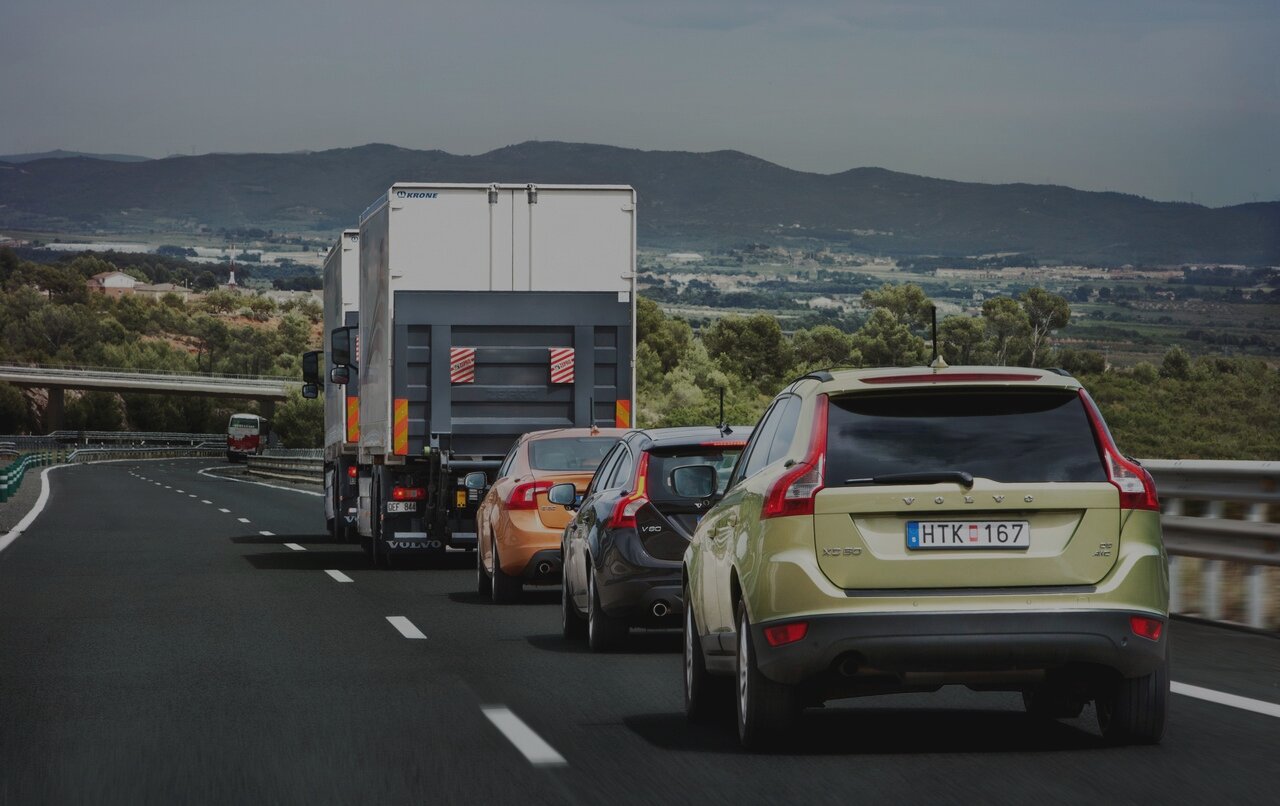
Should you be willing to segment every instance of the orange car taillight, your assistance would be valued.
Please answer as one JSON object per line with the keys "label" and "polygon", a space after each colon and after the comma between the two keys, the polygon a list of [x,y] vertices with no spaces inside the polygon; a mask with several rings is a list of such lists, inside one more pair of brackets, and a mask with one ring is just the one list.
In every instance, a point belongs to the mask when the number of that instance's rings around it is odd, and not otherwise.
{"label": "orange car taillight", "polygon": [[626,528],[637,528],[636,515],[643,506],[649,502],[647,494],[647,473],[649,458],[648,452],[641,454],[638,464],[636,486],[635,490],[621,499],[615,506],[607,526],[611,529]]}
{"label": "orange car taillight", "polygon": [[554,485],[549,481],[533,481],[516,485],[506,503],[507,510],[531,510],[537,508],[537,496],[545,493]]}
{"label": "orange car taillight", "polygon": [[1109,481],[1119,490],[1121,509],[1159,511],[1159,503],[1155,483],[1149,472],[1136,463],[1121,455],[1095,403],[1084,389],[1080,389],[1079,394],[1091,423]]}
{"label": "orange car taillight", "polygon": [[823,479],[828,416],[828,398],[825,394],[816,396],[813,426],[806,456],[772,484],[767,492],[760,515],[760,519],[801,515],[812,515],[814,511],[814,498],[824,485]]}

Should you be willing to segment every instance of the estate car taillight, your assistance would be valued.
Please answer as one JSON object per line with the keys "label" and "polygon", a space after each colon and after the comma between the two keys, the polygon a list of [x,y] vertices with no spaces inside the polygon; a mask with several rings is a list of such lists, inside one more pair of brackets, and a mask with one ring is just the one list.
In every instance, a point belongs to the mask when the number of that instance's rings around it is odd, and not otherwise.
{"label": "estate car taillight", "polygon": [[814,417],[809,446],[805,458],[791,468],[771,485],[766,495],[760,515],[761,519],[801,515],[812,515],[814,511],[814,497],[823,487],[828,415],[828,395],[818,395],[815,399]]}
{"label": "estate car taillight", "polygon": [[1156,618],[1137,616],[1130,616],[1131,631],[1136,635],[1154,641],[1158,641],[1162,632],[1163,626],[1163,622]]}
{"label": "estate car taillight", "polygon": [[647,494],[647,472],[650,455],[646,452],[641,454],[637,469],[637,480],[635,490],[618,501],[607,525],[609,529],[628,528],[637,528],[636,515],[643,506],[649,502]]}
{"label": "estate car taillight", "polygon": [[413,487],[394,486],[392,489],[392,499],[396,501],[417,501],[425,498],[425,488]]}
{"label": "estate car taillight", "polygon": [[1121,455],[1095,403],[1082,387],[1079,392],[1092,426],[1109,480],[1119,491],[1121,509],[1160,511],[1155,483],[1149,472],[1136,463]]}
{"label": "estate car taillight", "polygon": [[552,481],[539,481],[527,482],[516,485],[506,503],[507,510],[529,510],[537,508],[537,499],[538,495],[547,493],[553,485]]}
{"label": "estate car taillight", "polygon": [[803,621],[765,627],[763,631],[765,639],[773,648],[801,640],[807,635],[808,622]]}

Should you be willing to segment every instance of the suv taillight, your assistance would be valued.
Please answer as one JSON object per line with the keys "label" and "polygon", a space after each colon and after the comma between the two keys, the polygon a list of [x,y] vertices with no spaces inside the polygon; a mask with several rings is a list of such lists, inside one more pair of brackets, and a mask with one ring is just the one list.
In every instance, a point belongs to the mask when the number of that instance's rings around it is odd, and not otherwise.
{"label": "suv taillight", "polygon": [[546,493],[554,484],[549,481],[535,481],[518,484],[513,490],[506,504],[507,510],[531,510],[537,508],[537,496]]}
{"label": "suv taillight", "polygon": [[1136,463],[1124,457],[1119,451],[1095,403],[1083,387],[1079,393],[1091,423],[1109,481],[1119,490],[1121,509],[1160,511],[1155,483],[1149,472]]}
{"label": "suv taillight", "polygon": [[767,492],[761,512],[760,519],[800,515],[812,515],[814,511],[814,497],[823,487],[828,415],[828,398],[825,394],[816,396],[812,431],[806,456],[772,484]]}
{"label": "suv taillight", "polygon": [[647,474],[649,454],[646,452],[641,454],[638,464],[635,490],[618,501],[607,525],[609,529],[628,528],[637,528],[636,515],[643,506],[649,502],[647,494]]}

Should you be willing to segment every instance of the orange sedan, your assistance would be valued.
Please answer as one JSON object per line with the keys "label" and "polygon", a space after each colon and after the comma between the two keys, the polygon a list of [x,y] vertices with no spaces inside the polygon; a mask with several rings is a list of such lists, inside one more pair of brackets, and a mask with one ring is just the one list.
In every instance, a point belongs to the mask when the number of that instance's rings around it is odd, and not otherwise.
{"label": "orange sedan", "polygon": [[558,584],[561,578],[561,536],[573,513],[562,506],[549,503],[545,495],[553,484],[572,482],[580,493],[584,492],[601,460],[628,430],[592,427],[543,430],[523,435],[509,452],[477,511],[477,591],[482,595],[490,595],[495,602],[510,602],[518,599],[524,584]]}

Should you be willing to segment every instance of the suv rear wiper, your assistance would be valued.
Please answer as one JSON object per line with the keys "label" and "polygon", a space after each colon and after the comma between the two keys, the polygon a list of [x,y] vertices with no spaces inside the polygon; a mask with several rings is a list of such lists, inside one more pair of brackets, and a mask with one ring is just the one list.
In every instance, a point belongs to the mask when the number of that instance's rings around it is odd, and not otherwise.
{"label": "suv rear wiper", "polygon": [[866,478],[845,479],[845,485],[862,484],[890,485],[897,484],[923,484],[947,482],[956,482],[967,488],[971,488],[974,483],[974,478],[971,473],[964,471],[931,471],[925,472],[890,474]]}

